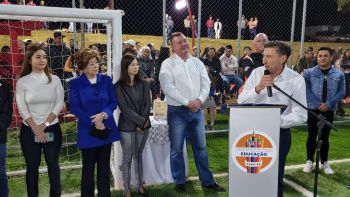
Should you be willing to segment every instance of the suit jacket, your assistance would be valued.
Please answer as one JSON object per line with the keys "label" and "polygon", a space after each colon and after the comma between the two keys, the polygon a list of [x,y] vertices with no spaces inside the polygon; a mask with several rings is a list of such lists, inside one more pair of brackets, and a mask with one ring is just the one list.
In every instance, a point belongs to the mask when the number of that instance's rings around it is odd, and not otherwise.
{"label": "suit jacket", "polygon": [[3,80],[0,80],[0,144],[6,143],[7,139],[7,129],[10,125],[12,118],[13,109],[12,105],[13,99],[11,87]]}
{"label": "suit jacket", "polygon": [[[116,85],[117,96],[119,103],[119,107],[121,112],[118,123],[118,128],[122,131],[127,131],[131,132],[136,130],[137,126],[142,130],[144,125],[149,118],[151,105],[150,93],[150,89],[148,85],[145,81],[141,81],[133,86],[129,87],[119,82]],[[134,95],[130,92],[130,88],[135,88],[138,95]],[[134,98],[138,97],[139,99]]]}
{"label": "suit jacket", "polygon": [[[117,102],[115,90],[110,77],[105,75],[97,74],[97,83],[92,85],[84,73],[81,76],[77,78],[70,81],[70,109],[72,113],[78,117],[78,133],[77,144],[80,149],[90,148],[97,147],[112,143],[112,142],[120,140],[120,135],[115,123],[113,115],[113,111],[117,108]],[[93,125],[90,117],[100,112],[104,112],[108,115],[107,119],[103,121],[106,127],[111,129],[111,133],[109,137],[103,140],[92,136],[88,133]]]}

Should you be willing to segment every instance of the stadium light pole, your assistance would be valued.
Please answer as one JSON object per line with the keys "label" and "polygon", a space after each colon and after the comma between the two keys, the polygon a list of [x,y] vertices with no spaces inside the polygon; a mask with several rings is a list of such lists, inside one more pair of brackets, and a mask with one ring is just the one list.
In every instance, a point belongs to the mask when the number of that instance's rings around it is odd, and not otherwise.
{"label": "stadium light pole", "polygon": [[187,7],[190,20],[191,27],[192,31],[192,51],[195,44],[195,33],[194,20],[192,16],[192,11],[190,7],[189,0],[176,0],[175,5],[176,9],[178,9],[179,10],[184,8]]}

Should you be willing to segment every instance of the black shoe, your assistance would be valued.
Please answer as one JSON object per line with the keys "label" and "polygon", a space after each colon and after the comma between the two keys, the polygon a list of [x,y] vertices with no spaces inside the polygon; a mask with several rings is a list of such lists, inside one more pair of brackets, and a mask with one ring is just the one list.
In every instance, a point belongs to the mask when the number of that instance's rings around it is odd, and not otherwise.
{"label": "black shoe", "polygon": [[138,192],[138,194],[142,195],[140,196],[148,197],[148,194],[146,189],[142,189],[145,191],[143,192],[142,193],[139,189]]}
{"label": "black shoe", "polygon": [[224,188],[220,186],[216,183],[214,183],[214,184],[206,186],[203,187],[209,189],[219,192],[223,192],[226,190]]}
{"label": "black shoe", "polygon": [[148,197],[148,195],[147,191],[143,192],[143,193],[138,190],[138,194],[139,194],[144,197]]}
{"label": "black shoe", "polygon": [[176,184],[175,189],[176,191],[180,193],[184,193],[186,191],[185,186],[185,184]]}
{"label": "black shoe", "polygon": [[346,188],[350,189],[350,185],[349,183],[346,187]]}

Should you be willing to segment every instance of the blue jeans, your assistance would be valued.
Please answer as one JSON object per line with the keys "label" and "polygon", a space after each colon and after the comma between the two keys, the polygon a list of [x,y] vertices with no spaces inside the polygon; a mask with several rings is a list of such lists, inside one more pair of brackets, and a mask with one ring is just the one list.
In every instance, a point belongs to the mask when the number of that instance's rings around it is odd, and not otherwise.
{"label": "blue jeans", "polygon": [[3,197],[7,197],[8,195],[9,190],[8,189],[8,181],[6,173],[6,143],[2,143],[4,144],[0,144],[0,196]]}
{"label": "blue jeans", "polygon": [[167,114],[169,129],[169,134],[171,145],[171,153],[170,157],[171,163],[171,169],[172,175],[176,184],[185,184],[185,166],[183,154],[183,147],[185,136],[187,130],[191,140],[193,152],[195,163],[202,185],[205,186],[211,185],[215,183],[212,173],[208,167],[208,157],[206,149],[205,128],[202,114],[200,109],[196,112],[191,112],[187,107],[183,106],[172,106],[168,105],[168,114]]}
{"label": "blue jeans", "polygon": [[282,129],[281,127],[280,131],[279,150],[279,163],[278,182],[278,197],[283,197],[283,193],[284,185],[283,183],[284,171],[286,160],[288,154],[291,146],[291,136],[290,129]]}
{"label": "blue jeans", "polygon": [[208,28],[207,33],[208,38],[213,38],[214,33],[214,29],[212,28]]}
{"label": "blue jeans", "polygon": [[[222,75],[222,78],[224,82],[226,93],[227,94],[231,94],[236,93],[243,84],[243,81],[240,76],[236,75]],[[231,91],[230,89],[230,85],[233,84],[235,85],[233,89]]]}

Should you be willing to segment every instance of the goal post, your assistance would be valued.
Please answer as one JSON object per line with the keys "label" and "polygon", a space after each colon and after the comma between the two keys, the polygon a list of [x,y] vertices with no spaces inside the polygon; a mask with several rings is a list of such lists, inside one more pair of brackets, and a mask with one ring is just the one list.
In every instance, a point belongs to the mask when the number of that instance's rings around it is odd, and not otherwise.
{"label": "goal post", "polygon": [[[122,55],[122,17],[125,13],[121,10],[107,10],[89,9],[63,8],[39,6],[5,5],[0,5],[0,19],[3,19],[0,23],[0,33],[9,32],[4,36],[0,36],[1,43],[9,43],[18,47],[17,35],[14,37],[10,36],[14,28],[10,23],[16,23],[18,31],[28,32],[36,28],[24,26],[31,21],[34,26],[38,24],[32,21],[52,22],[75,22],[103,24],[106,28],[106,34],[92,35],[91,36],[95,38],[94,42],[103,42],[106,46],[106,74],[112,77],[114,82],[118,80],[120,75],[120,62]],[[17,152],[20,152],[19,138],[18,140],[19,125],[15,124],[16,130],[12,129],[14,132],[9,135],[8,147],[9,155],[16,155],[7,160],[8,176],[25,175],[23,154]],[[75,127],[66,129],[76,133],[66,133],[66,142],[62,145],[65,149],[67,158],[60,161],[61,169],[73,169],[81,167],[81,158],[75,153],[70,155],[70,151],[76,143],[75,138],[70,135],[77,135],[75,126],[64,120],[65,127]],[[19,54],[21,52],[15,52],[11,51],[7,56],[11,59],[12,72],[19,74],[20,64],[16,60],[16,67],[12,63],[13,59],[17,59],[19,55],[23,58],[23,54]],[[121,158],[116,158],[114,154],[111,155],[111,169],[115,182],[117,175],[120,176],[118,163]],[[121,151],[120,143],[114,143],[113,151]],[[42,34],[48,38],[48,33],[52,34],[52,31],[42,29]],[[39,171],[46,172],[47,170],[46,165],[41,165]],[[11,78],[15,90],[15,82],[18,77],[14,75]],[[76,157],[79,159],[72,161],[68,159]],[[1,28],[7,28],[9,31],[1,31]],[[79,152],[74,146],[74,152]],[[18,115],[13,114],[16,118]],[[62,147],[61,153],[64,151]],[[103,39],[99,40],[102,37],[103,35]],[[119,185],[115,183],[115,186]]]}
{"label": "goal post", "polygon": [[[88,9],[66,8],[49,7],[41,6],[34,6],[12,5],[0,5],[0,17],[3,19],[9,19],[47,21],[52,21],[79,22],[96,22],[107,23],[107,42],[107,47],[112,45],[111,50],[107,54],[107,59],[111,60],[111,62],[107,63],[107,74],[112,77],[112,63],[117,70],[121,70],[118,65],[121,59],[122,51],[122,20],[123,10],[106,10]],[[109,32],[112,36],[108,36]],[[118,75],[113,77],[118,78]]]}

